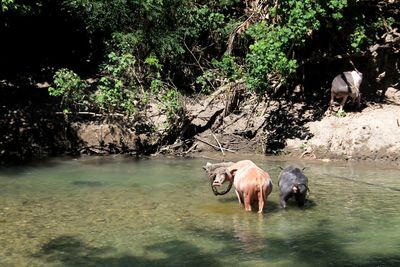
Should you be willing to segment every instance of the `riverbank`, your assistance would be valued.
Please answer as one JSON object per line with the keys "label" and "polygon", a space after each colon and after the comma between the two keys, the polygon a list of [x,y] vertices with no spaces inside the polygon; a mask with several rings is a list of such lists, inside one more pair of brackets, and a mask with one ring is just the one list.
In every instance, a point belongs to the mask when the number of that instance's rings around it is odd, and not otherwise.
{"label": "riverbank", "polygon": [[363,160],[398,161],[400,158],[400,106],[392,104],[373,104],[362,110],[362,112],[346,114],[346,117],[340,118],[333,116],[327,116],[319,121],[310,122],[306,125],[314,136],[307,140],[293,139],[288,140],[286,149],[292,153],[304,157],[310,157],[319,159],[324,158],[350,160]]}
{"label": "riverbank", "polygon": [[345,108],[346,113],[339,116],[327,112],[327,99],[322,99],[317,102],[303,101],[295,97],[273,100],[259,97],[249,92],[240,83],[227,85],[210,95],[201,95],[185,99],[185,114],[180,124],[171,126],[163,109],[156,105],[150,105],[142,112],[147,115],[138,120],[117,116],[105,117],[91,112],[65,115],[56,112],[55,106],[50,103],[45,105],[32,104],[14,108],[5,104],[1,107],[3,116],[0,121],[3,138],[0,142],[0,161],[11,161],[44,156],[66,154],[71,155],[98,155],[121,154],[141,156],[146,155],[166,155],[186,157],[197,157],[213,153],[220,154],[219,159],[240,155],[273,155],[300,159],[335,160],[355,160],[395,162],[400,161],[400,92],[393,88],[386,89],[386,97],[382,103],[364,102],[360,110],[353,109],[349,103]]}
{"label": "riverbank", "polygon": [[[384,102],[378,104],[365,102],[360,110],[351,110],[339,116],[334,113],[326,112],[326,105],[318,103],[314,106],[309,106],[304,103],[290,103],[283,101],[272,101],[251,105],[251,101],[239,107],[240,113],[233,113],[221,119],[219,123],[196,136],[192,154],[207,151],[219,151],[223,153],[253,153],[283,155],[295,158],[306,158],[328,160],[356,160],[397,162],[400,158],[400,91],[390,87],[386,92],[386,97]],[[211,113],[215,114],[219,109],[215,107]],[[351,106],[346,106],[346,110],[351,109]],[[204,118],[203,123],[210,121]]]}

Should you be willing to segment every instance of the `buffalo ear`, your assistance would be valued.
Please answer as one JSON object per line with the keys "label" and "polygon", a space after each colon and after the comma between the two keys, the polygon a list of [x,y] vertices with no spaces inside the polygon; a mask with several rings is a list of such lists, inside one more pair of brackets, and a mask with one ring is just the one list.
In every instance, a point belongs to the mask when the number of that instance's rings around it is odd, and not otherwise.
{"label": "buffalo ear", "polygon": [[234,176],[238,170],[238,168],[231,169],[229,168],[227,169],[232,177],[233,176]]}
{"label": "buffalo ear", "polygon": [[228,170],[227,168],[226,174],[229,180],[233,180],[234,173],[237,171],[236,169],[232,170]]}

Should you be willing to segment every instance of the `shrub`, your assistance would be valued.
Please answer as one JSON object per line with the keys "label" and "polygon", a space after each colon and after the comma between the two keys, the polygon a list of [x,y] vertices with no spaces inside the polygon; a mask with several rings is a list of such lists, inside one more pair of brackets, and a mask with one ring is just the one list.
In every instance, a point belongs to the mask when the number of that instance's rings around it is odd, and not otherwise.
{"label": "shrub", "polygon": [[61,97],[61,107],[69,109],[78,110],[86,110],[89,108],[90,104],[88,100],[86,89],[88,87],[86,82],[81,79],[78,75],[71,70],[63,68],[57,71],[54,76],[54,87],[52,86],[48,88],[48,91],[51,96]]}

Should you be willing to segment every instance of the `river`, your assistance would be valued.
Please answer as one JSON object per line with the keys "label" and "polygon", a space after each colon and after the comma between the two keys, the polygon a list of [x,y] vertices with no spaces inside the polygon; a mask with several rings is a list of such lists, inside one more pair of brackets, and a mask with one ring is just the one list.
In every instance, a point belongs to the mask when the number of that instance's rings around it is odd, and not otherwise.
{"label": "river", "polygon": [[[0,168],[0,266],[274,266],[400,266],[400,168],[393,166],[383,166],[362,163],[302,161],[296,162],[266,157],[257,157],[252,160],[271,175],[274,185],[263,216],[255,212],[248,213],[239,205],[233,190],[226,195],[217,197],[212,194],[206,175],[202,168],[207,159],[157,158],[140,159],[118,156],[110,157],[54,158],[22,165]],[[310,193],[305,207],[299,208],[290,200],[286,211],[279,207],[277,180],[280,169],[290,163],[296,163],[301,167],[306,167],[305,172],[309,179]]]}

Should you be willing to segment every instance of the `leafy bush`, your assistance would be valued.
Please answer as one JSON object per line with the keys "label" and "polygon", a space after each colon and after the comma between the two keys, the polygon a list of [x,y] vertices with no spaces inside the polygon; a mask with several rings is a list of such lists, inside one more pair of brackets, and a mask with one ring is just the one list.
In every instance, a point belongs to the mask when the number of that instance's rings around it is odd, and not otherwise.
{"label": "leafy bush", "polygon": [[112,113],[118,111],[123,112],[129,114],[133,114],[137,112],[137,109],[134,104],[134,99],[133,95],[130,91],[125,89],[122,81],[117,79],[111,79],[106,77],[102,77],[98,86],[98,90],[95,95],[95,102],[100,108],[106,112],[110,112]]}
{"label": "leafy bush", "polygon": [[287,52],[289,44],[290,36],[286,35],[291,31],[287,28],[276,28],[272,25],[268,25],[264,22],[262,22],[249,29],[248,33],[256,40],[254,44],[250,46],[250,51],[247,55],[246,60],[247,58],[248,69],[246,75],[246,80],[249,88],[260,92],[263,91],[271,91],[272,87],[272,77],[277,76],[278,81],[285,83],[288,76],[295,71],[298,62],[294,59],[289,59],[287,56]]}
{"label": "leafy bush", "polygon": [[361,26],[356,27],[355,31],[350,35],[351,43],[352,50],[356,52],[360,52],[361,51],[361,47],[366,43],[368,39],[366,34],[366,30],[364,26],[360,25]]}
{"label": "leafy bush", "polygon": [[2,11],[6,11],[13,8],[15,4],[14,5],[14,0],[3,0],[0,2],[1,10]]}
{"label": "leafy bush", "polygon": [[210,94],[213,90],[213,88],[215,83],[216,85],[217,75],[214,70],[207,69],[201,74],[203,75],[198,76],[196,80],[196,84],[201,87],[201,92],[205,94]]}
{"label": "leafy bush", "polygon": [[294,51],[298,50],[304,47],[307,41],[314,32],[319,30],[322,21],[332,18],[337,20],[342,18],[342,10],[347,4],[347,0],[332,0],[324,2],[309,0],[290,0],[283,1],[276,7],[272,7],[267,11],[271,17],[269,21],[263,20],[248,29],[247,34],[254,39],[254,43],[249,47],[249,52],[246,57],[247,64],[246,81],[249,88],[261,92],[265,91],[270,92],[274,86],[282,85],[286,84],[291,75],[296,71],[298,64]]}
{"label": "leafy bush", "polygon": [[212,65],[218,69],[219,69],[220,73],[221,76],[225,77],[230,81],[235,81],[243,77],[243,71],[239,65],[236,61],[236,58],[230,55],[226,54],[224,54],[224,55],[220,61],[219,61],[215,59],[212,60]]}
{"label": "leafy bush", "polygon": [[87,89],[87,83],[80,78],[77,74],[70,70],[66,69],[60,69],[55,73],[54,78],[54,87],[49,87],[48,89],[50,96],[61,97],[61,105],[63,108],[67,108],[75,110],[81,110],[79,109],[87,110],[89,106],[86,89]]}
{"label": "leafy bush", "polygon": [[173,123],[179,119],[181,115],[179,111],[182,111],[183,105],[182,96],[179,92],[179,91],[174,88],[170,88],[170,89],[163,93],[161,97],[162,101],[163,102],[161,102],[166,111],[166,114],[170,123]]}

